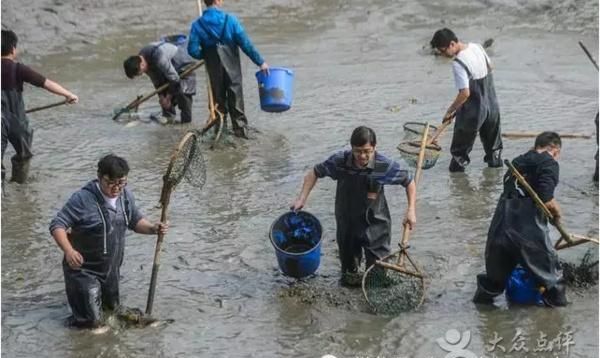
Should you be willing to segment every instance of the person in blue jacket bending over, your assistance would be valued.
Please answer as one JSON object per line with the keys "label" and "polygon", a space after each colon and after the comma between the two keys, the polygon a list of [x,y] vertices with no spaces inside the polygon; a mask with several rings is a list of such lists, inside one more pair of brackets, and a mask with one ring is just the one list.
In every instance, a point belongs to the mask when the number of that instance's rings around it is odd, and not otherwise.
{"label": "person in blue jacket bending over", "polygon": [[241,68],[239,52],[239,47],[263,72],[268,73],[269,67],[252,43],[238,19],[234,16],[221,10],[223,0],[203,0],[207,7],[202,16],[195,20],[191,26],[188,45],[188,51],[191,56],[197,59],[204,59],[209,76],[214,99],[218,110],[225,115],[229,113],[231,118],[234,135],[238,137],[247,138],[247,127],[248,121],[244,111]]}

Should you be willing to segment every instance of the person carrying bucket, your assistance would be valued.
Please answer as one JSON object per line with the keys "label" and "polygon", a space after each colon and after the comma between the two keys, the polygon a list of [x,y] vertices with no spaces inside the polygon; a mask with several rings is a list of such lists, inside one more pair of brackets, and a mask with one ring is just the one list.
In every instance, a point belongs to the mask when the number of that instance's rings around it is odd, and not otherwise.
{"label": "person carrying bucket", "polygon": [[[543,288],[542,300],[548,306],[564,306],[568,303],[565,294],[565,288],[558,273],[559,263],[558,257],[549,237],[548,220],[541,210],[537,208],[534,201],[522,187],[509,169],[504,176],[504,190],[500,197],[489,228],[485,252],[485,273],[477,275],[477,290],[473,299],[474,303],[492,304],[494,298],[505,290],[507,280],[518,263],[532,275],[537,284]],[[534,148],[514,159],[511,164],[520,172],[557,220],[561,218],[561,210],[554,196],[554,192],[559,180],[559,165],[557,161],[561,150],[561,138],[556,132],[544,132],[536,137]]]}
{"label": "person carrying bucket", "polygon": [[453,70],[455,83],[458,93],[455,99],[448,109],[442,122],[451,121],[456,114],[456,120],[451,147],[452,158],[449,168],[449,172],[463,172],[470,161],[469,156],[478,133],[481,139],[485,153],[484,161],[491,167],[502,167],[501,152],[503,148],[500,129],[500,112],[492,76],[492,70],[489,57],[481,45],[473,43],[462,43],[450,29],[444,28],[435,33],[430,43],[432,47],[444,56],[453,59]]}
{"label": "person carrying bucket", "polygon": [[361,276],[358,271],[364,249],[367,268],[377,260],[390,254],[391,228],[391,219],[384,191],[384,184],[399,184],[405,187],[408,206],[403,222],[412,229],[416,224],[415,204],[416,200],[416,187],[412,174],[406,165],[390,159],[376,151],[376,133],[368,127],[360,126],[353,131],[350,139],[351,149],[334,154],[325,161],[317,165],[306,174],[300,194],[292,205],[292,210],[299,210],[304,207],[307,199],[318,178],[329,177],[337,181],[335,204],[336,228],[336,237],[340,256],[343,285],[360,286]]}
{"label": "person carrying bucket", "polygon": [[41,87],[50,92],[64,97],[67,104],[78,103],[78,97],[57,83],[46,78],[22,63],[17,62],[17,36],[12,30],[1,30],[1,56],[2,68],[1,72],[2,120],[1,141],[2,169],[2,183],[5,178],[5,169],[3,161],[3,157],[9,141],[17,153],[11,158],[12,166],[12,175],[11,180],[20,184],[24,184],[28,176],[30,161],[33,155],[32,150],[33,129],[30,128],[23,101],[23,84],[26,82],[37,87]]}
{"label": "person carrying bucket", "polygon": [[189,65],[195,61],[187,54],[186,48],[164,41],[150,43],[141,49],[138,55],[131,56],[125,60],[123,64],[125,73],[128,78],[132,79],[145,73],[150,79],[156,89],[168,82],[169,86],[165,92],[159,94],[159,103],[162,109],[162,116],[158,119],[161,124],[172,123],[176,114],[175,107],[179,107],[181,123],[190,123],[192,119],[192,112],[193,96],[196,92],[196,79],[194,71],[182,78],[178,75]]}
{"label": "person carrying bucket", "polygon": [[166,235],[168,223],[150,223],[141,213],[137,207],[132,193],[126,188],[129,169],[128,163],[122,158],[111,154],[102,158],[98,163],[97,178],[89,182],[81,189],[74,194],[52,220],[49,227],[50,232],[57,244],[65,254],[62,263],[68,303],[72,310],[71,325],[82,328],[101,328],[104,308],[114,310],[120,306],[119,291],[120,270],[123,260],[126,230],[129,229],[141,234],[155,235],[159,232]]}
{"label": "person carrying bucket", "polygon": [[202,16],[192,23],[190,33],[188,45],[188,51],[191,56],[199,60],[204,59],[217,109],[226,116],[228,112],[231,118],[234,135],[238,137],[247,138],[247,127],[248,121],[244,111],[244,107],[241,66],[239,52],[239,47],[263,72],[268,73],[268,65],[253,45],[239,21],[236,17],[221,10],[223,0],[203,0],[207,7]]}

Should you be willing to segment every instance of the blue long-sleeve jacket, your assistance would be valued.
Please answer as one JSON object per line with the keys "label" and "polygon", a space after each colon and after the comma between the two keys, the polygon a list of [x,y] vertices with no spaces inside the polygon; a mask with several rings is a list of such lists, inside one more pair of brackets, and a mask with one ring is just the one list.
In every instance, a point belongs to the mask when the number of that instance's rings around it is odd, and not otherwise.
{"label": "blue long-sleeve jacket", "polygon": [[[225,44],[231,46],[239,46],[246,55],[258,66],[263,64],[264,60],[252,43],[238,19],[234,16],[226,13],[215,7],[210,7],[204,11],[203,15],[192,23],[190,31],[188,46],[188,53],[193,57],[200,60],[203,56],[202,49],[216,46],[217,41],[215,37],[219,37],[223,33],[221,41]],[[214,37],[205,31],[199,22],[201,22],[213,33]],[[227,27],[223,32],[223,28],[225,20],[225,16],[228,16]]]}

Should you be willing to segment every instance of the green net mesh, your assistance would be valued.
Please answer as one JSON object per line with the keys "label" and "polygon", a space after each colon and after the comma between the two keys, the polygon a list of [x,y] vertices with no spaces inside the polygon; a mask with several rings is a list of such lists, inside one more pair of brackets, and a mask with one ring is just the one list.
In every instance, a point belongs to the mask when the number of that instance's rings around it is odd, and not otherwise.
{"label": "green net mesh", "polygon": [[382,260],[384,262],[403,270],[403,271],[382,266],[377,263],[368,268],[364,275],[362,284],[363,292],[371,308],[375,313],[385,315],[396,315],[400,313],[413,310],[420,306],[423,302],[425,293],[424,280],[420,271],[411,264],[399,266],[398,259],[401,251]]}
{"label": "green net mesh", "polygon": [[[420,149],[421,141],[407,141],[399,144],[397,148],[400,152],[403,159],[411,166],[416,167]],[[436,144],[427,145],[424,151],[424,157],[422,167],[422,169],[429,169],[435,165],[441,153],[441,147]]]}

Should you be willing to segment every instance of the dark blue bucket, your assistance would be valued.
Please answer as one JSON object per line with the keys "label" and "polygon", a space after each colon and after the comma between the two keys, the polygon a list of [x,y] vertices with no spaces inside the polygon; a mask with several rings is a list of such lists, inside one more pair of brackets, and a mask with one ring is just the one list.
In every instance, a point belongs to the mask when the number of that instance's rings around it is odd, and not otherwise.
{"label": "dark blue bucket", "polygon": [[178,46],[181,46],[185,44],[187,40],[187,36],[184,34],[174,34],[172,35],[165,35],[160,38],[160,41],[171,43]]}
{"label": "dark blue bucket", "polygon": [[258,83],[261,108],[263,111],[270,112],[280,112],[287,111],[291,107],[293,96],[293,89],[294,73],[290,69],[279,67],[269,68],[269,75],[267,76],[261,71],[256,72],[256,76]]}
{"label": "dark blue bucket", "polygon": [[517,266],[512,272],[510,277],[508,278],[506,286],[505,294],[508,301],[514,303],[528,305],[544,305],[541,292],[538,288],[537,282],[530,272],[521,266]]}
{"label": "dark blue bucket", "polygon": [[275,220],[271,226],[269,233],[270,240],[275,249],[277,259],[280,269],[285,275],[296,278],[301,278],[313,274],[318,268],[320,263],[322,234],[322,228],[318,219],[311,214],[305,211],[285,213]]}

